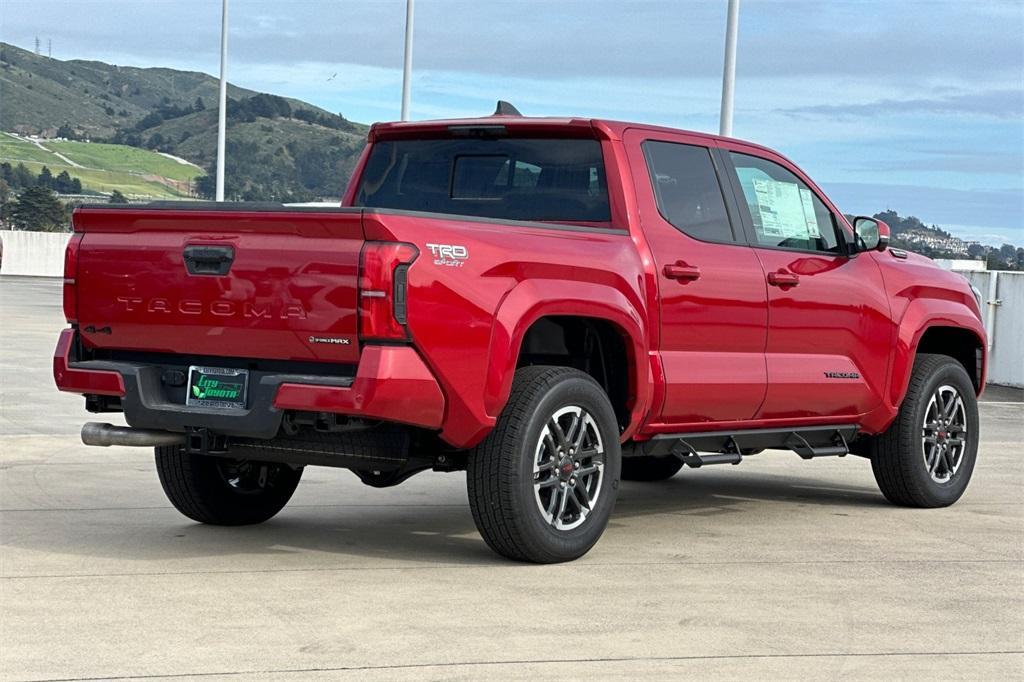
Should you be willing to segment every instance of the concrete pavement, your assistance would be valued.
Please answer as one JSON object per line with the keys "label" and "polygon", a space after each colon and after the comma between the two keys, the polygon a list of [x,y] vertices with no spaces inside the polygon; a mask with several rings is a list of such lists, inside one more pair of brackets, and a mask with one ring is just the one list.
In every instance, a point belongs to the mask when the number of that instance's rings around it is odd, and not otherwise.
{"label": "concrete pavement", "polygon": [[481,679],[765,678],[774,679],[1003,679],[1024,677],[1024,407],[1022,391],[991,390],[981,408],[983,440],[974,479],[961,503],[944,510],[907,510],[888,505],[877,490],[867,461],[854,457],[806,462],[789,453],[767,452],[736,466],[686,471],[661,484],[624,484],[611,525],[596,548],[578,562],[556,566],[516,565],[493,556],[476,533],[466,502],[464,474],[425,473],[394,489],[371,490],[346,471],[308,468],[291,505],[264,526],[235,529],[199,526],[179,515],[163,497],[149,450],[84,447],[77,438],[79,426],[89,418],[80,398],[57,393],[50,378],[50,355],[62,320],[58,282],[4,277],[0,283],[0,675],[7,680],[80,679]]}

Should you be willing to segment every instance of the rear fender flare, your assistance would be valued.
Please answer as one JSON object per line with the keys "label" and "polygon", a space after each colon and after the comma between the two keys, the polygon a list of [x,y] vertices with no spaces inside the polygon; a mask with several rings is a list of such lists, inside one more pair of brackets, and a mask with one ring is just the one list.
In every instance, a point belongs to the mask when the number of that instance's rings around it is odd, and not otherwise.
{"label": "rear fender flare", "polygon": [[532,279],[521,283],[506,295],[499,307],[494,319],[489,352],[488,374],[485,386],[484,406],[488,415],[497,417],[509,398],[517,361],[526,332],[535,321],[548,316],[569,316],[594,318],[611,323],[623,334],[629,358],[629,376],[632,398],[630,422],[621,437],[626,438],[637,429],[648,409],[651,389],[647,348],[643,331],[647,325],[644,316],[620,291],[607,286],[582,282]]}

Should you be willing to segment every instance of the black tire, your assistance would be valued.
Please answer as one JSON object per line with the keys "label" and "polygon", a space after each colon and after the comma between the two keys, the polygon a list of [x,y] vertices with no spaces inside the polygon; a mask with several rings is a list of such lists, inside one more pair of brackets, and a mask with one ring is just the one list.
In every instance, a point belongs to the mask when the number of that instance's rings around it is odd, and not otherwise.
{"label": "black tire", "polygon": [[[907,393],[896,418],[887,430],[869,441],[867,449],[876,481],[884,496],[895,505],[929,508],[949,506],[960,498],[968,485],[975,465],[979,438],[979,425],[977,401],[973,384],[962,365],[952,358],[942,355],[920,354],[915,361]],[[962,438],[963,448],[951,445],[959,427],[942,427],[940,440],[950,452],[948,463],[938,452],[932,460],[928,456],[932,446],[926,443],[925,421],[927,415],[931,414],[933,397],[944,387],[954,388],[962,403],[962,412],[954,406],[957,415],[962,415],[966,429],[966,438]],[[929,432],[931,441],[937,440],[937,433]],[[936,462],[934,477],[929,462]]]}
{"label": "black tire", "polygon": [[165,494],[176,509],[188,518],[204,524],[234,526],[261,523],[273,517],[286,505],[298,485],[302,471],[285,464],[188,454],[179,446],[162,446],[154,449],[158,475]]}
{"label": "black tire", "polygon": [[[592,377],[577,370],[563,367],[535,366],[517,369],[509,401],[492,432],[467,458],[467,480],[469,499],[474,521],[485,542],[498,554],[514,560],[547,563],[570,561],[583,555],[598,541],[613,510],[619,482],[621,455],[616,417],[607,395]],[[603,465],[595,466],[600,458],[582,454],[569,456],[572,438],[544,438],[544,433],[556,434],[549,421],[560,411],[586,433],[569,431],[582,438],[576,442],[580,453],[603,451]],[[567,445],[558,462],[554,458],[556,441]],[[546,498],[559,508],[552,512],[540,509]],[[543,473],[533,471],[542,456],[545,460]],[[580,500],[593,500],[589,512],[585,512]],[[577,479],[573,474],[573,467],[584,473]],[[566,500],[560,506],[556,499]]]}
{"label": "black tire", "polygon": [[682,469],[683,463],[679,458],[670,455],[662,457],[647,456],[629,457],[622,458],[622,480],[648,482],[667,480],[671,478]]}

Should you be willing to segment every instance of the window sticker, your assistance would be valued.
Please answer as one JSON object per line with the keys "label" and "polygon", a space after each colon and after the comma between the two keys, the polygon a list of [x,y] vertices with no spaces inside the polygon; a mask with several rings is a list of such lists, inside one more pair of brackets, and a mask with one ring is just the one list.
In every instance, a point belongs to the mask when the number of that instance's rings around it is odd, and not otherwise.
{"label": "window sticker", "polygon": [[762,233],[766,236],[779,239],[806,239],[819,236],[817,225],[809,190],[805,198],[797,184],[753,178],[751,183],[754,190],[756,205],[760,218]]}
{"label": "window sticker", "polygon": [[819,230],[811,190],[804,188],[800,188],[799,192],[808,234],[812,238],[817,238],[821,236]]}

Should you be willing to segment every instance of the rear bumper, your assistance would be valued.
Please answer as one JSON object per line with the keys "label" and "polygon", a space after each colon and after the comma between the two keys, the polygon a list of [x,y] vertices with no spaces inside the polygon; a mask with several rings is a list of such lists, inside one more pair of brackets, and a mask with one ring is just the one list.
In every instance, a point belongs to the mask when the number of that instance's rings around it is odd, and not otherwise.
{"label": "rear bumper", "polygon": [[53,360],[55,382],[59,390],[87,395],[119,397],[126,421],[135,428],[183,431],[193,427],[206,428],[225,435],[258,438],[271,438],[277,435],[285,411],[329,413],[408,424],[429,429],[441,428],[446,403],[437,381],[415,350],[407,346],[368,346],[364,348],[354,376],[326,376],[250,370],[249,402],[246,409],[219,410],[189,407],[184,404],[184,387],[167,387],[161,378],[166,369],[181,369],[182,365],[102,360],[80,360],[76,355],[77,346],[74,328],[61,332]]}
{"label": "rear bumper", "polygon": [[405,423],[428,428],[440,428],[444,416],[445,400],[437,381],[415,350],[407,346],[367,346],[363,350],[355,377],[347,387],[290,383],[279,385],[273,404],[276,409],[335,413]]}
{"label": "rear bumper", "polygon": [[120,374],[113,371],[101,371],[75,368],[72,364],[75,357],[76,331],[72,329],[65,329],[60,334],[53,358],[53,371],[55,382],[59,390],[76,393],[120,397],[124,397],[126,393],[125,384]]}

